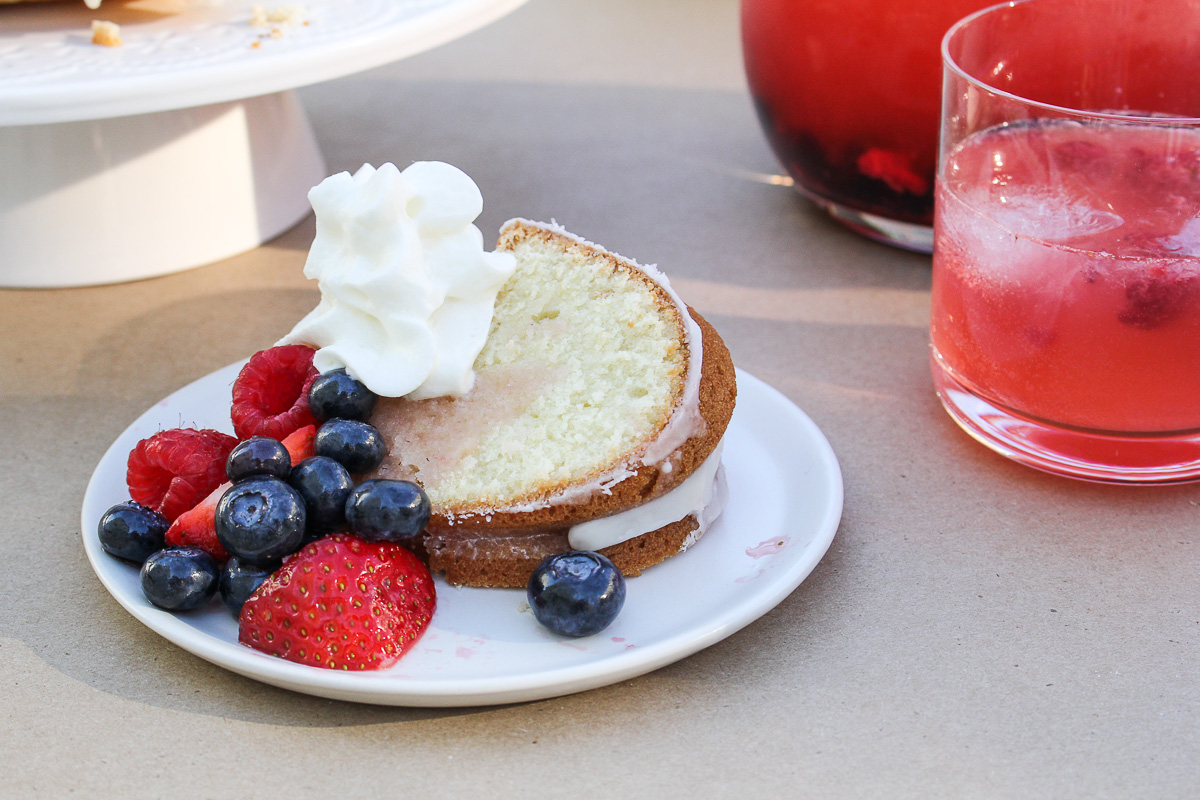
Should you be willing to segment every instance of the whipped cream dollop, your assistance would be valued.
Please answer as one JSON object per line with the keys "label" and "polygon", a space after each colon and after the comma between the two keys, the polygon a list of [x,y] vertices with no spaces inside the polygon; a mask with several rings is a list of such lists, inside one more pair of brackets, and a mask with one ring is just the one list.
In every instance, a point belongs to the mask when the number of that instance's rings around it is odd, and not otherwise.
{"label": "whipped cream dollop", "polygon": [[389,162],[376,169],[367,163],[353,175],[345,172],[328,177],[309,192],[309,198],[316,215],[316,233],[303,273],[318,282],[322,300],[279,344],[305,344],[318,348],[313,364],[322,372],[343,367],[379,396],[421,398],[465,395],[474,383],[473,365],[489,334],[497,293],[516,268],[513,254],[484,251],[481,231],[472,223],[482,211],[482,194],[472,179],[456,167],[440,162],[416,162],[402,172]]}

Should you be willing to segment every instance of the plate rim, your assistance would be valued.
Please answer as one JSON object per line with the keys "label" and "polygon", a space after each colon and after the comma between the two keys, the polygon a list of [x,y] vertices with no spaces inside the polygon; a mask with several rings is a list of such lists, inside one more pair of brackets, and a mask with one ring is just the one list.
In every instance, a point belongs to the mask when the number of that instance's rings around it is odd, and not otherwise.
{"label": "plate rim", "polygon": [[[58,79],[23,81],[5,87],[0,80],[0,126],[17,126],[98,120],[204,106],[285,91],[352,75],[430,50],[490,25],[525,4],[529,0],[431,0],[412,16],[339,38],[313,42],[270,53],[255,51],[252,60],[223,59],[194,67],[162,65],[149,72],[115,76],[107,82]],[[21,9],[27,13],[53,13],[53,9]],[[80,36],[77,31],[62,36]]]}
{"label": "plate rim", "polygon": [[196,629],[184,618],[151,606],[134,604],[123,589],[110,582],[101,564],[115,561],[101,549],[95,530],[101,490],[98,480],[102,467],[123,454],[126,437],[155,415],[156,410],[201,384],[227,377],[231,383],[245,359],[199,377],[148,408],[118,435],[95,466],[84,495],[81,512],[81,528],[84,547],[90,566],[110,595],[138,621],[169,642],[206,661],[254,680],[309,695],[363,703],[417,707],[456,707],[489,705],[545,699],[601,687],[636,677],[687,657],[724,639],[762,617],[794,591],[825,556],[837,532],[844,507],[844,481],[836,455],[820,428],[792,400],[770,385],[740,368],[736,369],[740,400],[748,387],[763,400],[773,402],[807,434],[812,455],[831,486],[803,555],[778,578],[743,602],[705,619],[699,631],[696,624],[657,641],[579,664],[498,677],[453,678],[452,683],[389,676],[389,672],[349,673],[325,670],[268,656]]}

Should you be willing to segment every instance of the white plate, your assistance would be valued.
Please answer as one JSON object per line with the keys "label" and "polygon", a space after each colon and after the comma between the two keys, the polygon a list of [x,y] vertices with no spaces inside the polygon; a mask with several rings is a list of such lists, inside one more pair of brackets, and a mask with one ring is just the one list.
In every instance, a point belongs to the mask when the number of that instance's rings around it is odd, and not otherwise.
{"label": "white plate", "polygon": [[[69,2],[0,5],[0,125],[42,124],[115,117],[193,107],[273,93],[351,74],[422,52],[485,26],[521,5],[526,0],[305,0],[299,3],[278,3],[265,0],[143,0],[105,3],[98,11],[89,11],[80,0]],[[270,28],[251,25],[251,9],[256,3],[270,9],[285,5],[301,6],[308,24],[278,25],[279,38],[270,38]],[[100,18],[120,23],[124,46],[113,48],[91,44],[90,20]]]}
{"label": "white plate", "polygon": [[536,700],[594,688],[634,677],[683,658],[734,633],[772,609],[806,578],[828,549],[840,521],[843,496],[841,473],[834,453],[816,425],[782,394],[749,374],[738,371],[738,403],[726,436],[724,459],[731,497],[723,515],[694,547],[628,581],[625,607],[615,623],[600,634],[581,639],[559,639],[536,624],[520,590],[454,588],[438,580],[437,609],[427,632],[395,667],[376,673],[347,673],[300,665],[256,652],[237,644],[237,623],[217,598],[203,609],[176,615],[152,607],[142,596],[137,568],[104,554],[97,538],[97,522],[107,508],[128,498],[124,477],[127,454],[137,442],[159,430],[182,425],[230,430],[227,407],[240,362],[208,375],[164,399],[131,425],[106,452],[89,483],[82,510],[83,539],[88,558],[107,590],[137,619],[178,646],[222,667],[266,683],[317,696],[376,704],[418,706],[463,706]]}

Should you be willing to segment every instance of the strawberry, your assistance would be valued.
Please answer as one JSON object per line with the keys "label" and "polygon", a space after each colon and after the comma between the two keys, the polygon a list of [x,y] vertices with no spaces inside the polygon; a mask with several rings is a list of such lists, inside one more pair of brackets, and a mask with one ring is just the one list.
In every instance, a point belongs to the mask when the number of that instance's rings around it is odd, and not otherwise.
{"label": "strawberry", "polygon": [[176,518],[171,524],[165,535],[167,545],[175,547],[191,546],[200,548],[210,555],[220,566],[231,556],[217,538],[215,527],[215,517],[217,505],[221,497],[232,484],[227,482],[218,487],[196,505]]}
{"label": "strawberry", "polygon": [[894,191],[900,193],[909,193],[920,196],[925,194],[929,188],[929,181],[918,173],[913,166],[911,157],[904,154],[879,148],[871,148],[862,153],[857,160],[857,167],[861,173],[871,178],[884,181]]}
{"label": "strawberry", "polygon": [[282,443],[289,453],[293,467],[301,461],[315,455],[315,444],[316,424],[305,426],[296,430],[283,439]]}
{"label": "strawberry", "polygon": [[244,439],[258,435],[282,440],[295,430],[316,423],[308,407],[308,390],[318,373],[312,365],[314,349],[300,345],[284,345],[261,351],[252,356],[235,380],[232,391],[231,417],[237,438]]}
{"label": "strawberry", "polygon": [[326,537],[285,558],[282,567],[266,580],[244,605],[239,618],[239,641],[253,649],[300,663],[332,669],[354,670],[383,669],[395,663],[415,642],[429,624],[436,602],[434,585],[428,569],[408,550],[391,542],[369,543],[351,535],[338,533]]}
{"label": "strawberry", "polygon": [[[215,517],[217,505],[222,495],[233,484],[226,482],[219,486],[192,508],[178,516],[171,524],[165,535],[166,544],[173,546],[195,546],[207,552],[218,564],[222,564],[229,558],[229,554],[216,536]],[[283,442],[289,453],[293,466],[314,455],[315,425],[309,425],[290,434]]]}
{"label": "strawberry", "polygon": [[132,500],[159,511],[170,522],[195,505],[225,480],[225,461],[230,451],[237,443],[236,439],[219,431],[182,428],[162,431],[138,443],[129,454],[127,465],[127,483]]}

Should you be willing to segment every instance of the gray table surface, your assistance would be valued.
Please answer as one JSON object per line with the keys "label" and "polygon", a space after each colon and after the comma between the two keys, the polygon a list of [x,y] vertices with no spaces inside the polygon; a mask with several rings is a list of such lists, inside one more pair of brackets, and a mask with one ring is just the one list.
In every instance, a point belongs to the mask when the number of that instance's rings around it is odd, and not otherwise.
{"label": "gray table surface", "polygon": [[271,343],[316,302],[300,271],[313,231],[311,219],[251,253],[177,275],[116,286],[52,291],[0,291],[0,576],[0,795],[11,797],[466,797],[909,797],[1188,798],[1200,793],[1200,553],[1196,487],[1130,489],[1071,482],[1011,464],[968,439],[938,407],[927,372],[928,259],[855,238],[786,189],[755,178],[779,171],[758,129],[742,78],[735,3],[725,0],[534,0],[495,25],[419,57],[301,91],[331,172],[384,161],[447,160],[475,177],[486,199],[479,226],[489,238],[508,217],[554,218],[583,236],[668,271],[681,293],[719,328],[740,366],[779,388],[820,424],[840,458],[846,485],[845,515],[831,550],[807,581],[763,619],[707,650],[640,678],[573,696],[501,707],[427,711],[326,701],[265,686],[198,660],[140,625],[105,592],[87,564],[80,542],[79,508],[91,470],[110,442],[145,409],[175,388]]}

